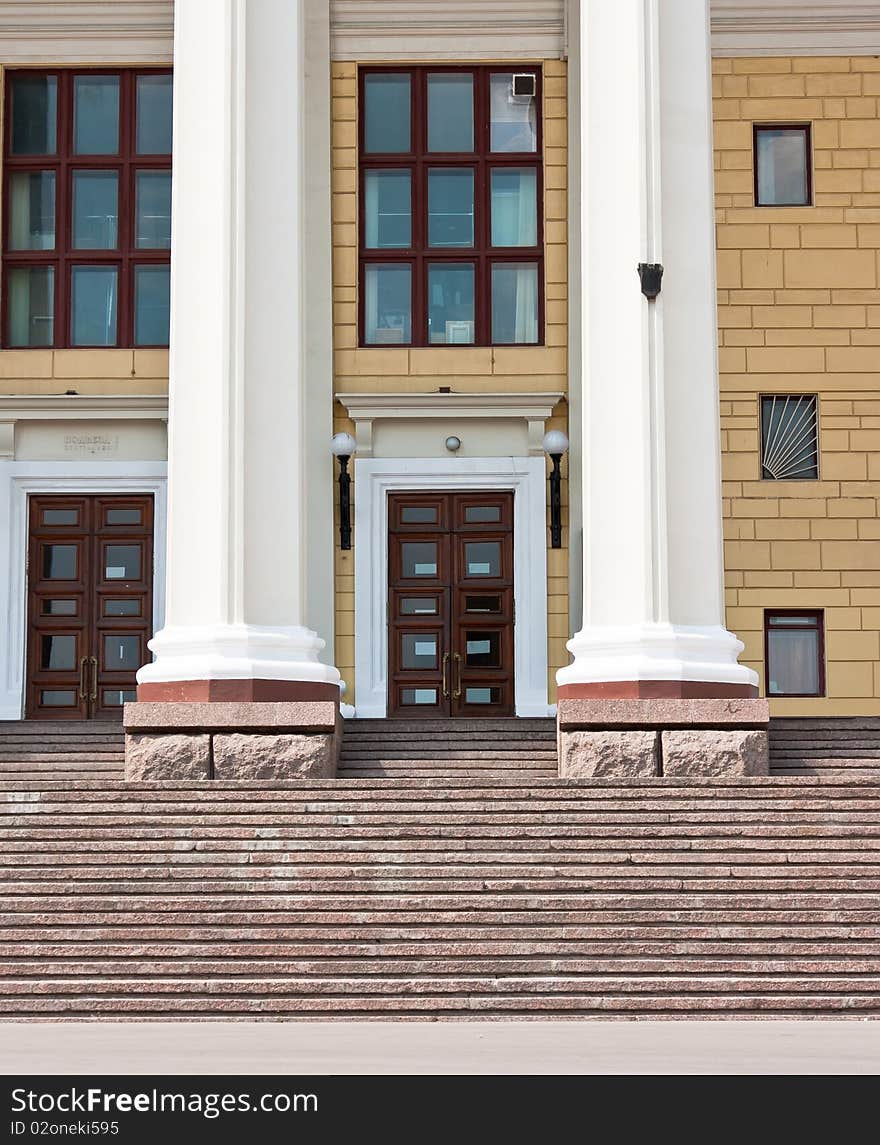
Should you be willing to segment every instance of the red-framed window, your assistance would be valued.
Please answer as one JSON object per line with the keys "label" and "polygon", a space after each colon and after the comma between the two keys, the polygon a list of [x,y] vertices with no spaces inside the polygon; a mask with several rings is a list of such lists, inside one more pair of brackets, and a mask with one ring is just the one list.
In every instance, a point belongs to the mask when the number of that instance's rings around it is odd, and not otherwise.
{"label": "red-framed window", "polygon": [[360,345],[509,345],[542,343],[544,319],[541,68],[504,64],[469,68],[447,66],[362,68],[359,73],[359,336]]}
{"label": "red-framed window", "polygon": [[171,71],[159,69],[99,69],[10,70],[6,73],[4,123],[2,341],[5,348],[163,346],[168,345],[171,200]]}
{"label": "red-framed window", "polygon": [[771,696],[825,696],[824,613],[820,610],[778,609],[765,611],[764,621],[765,635],[765,665],[766,695]]}

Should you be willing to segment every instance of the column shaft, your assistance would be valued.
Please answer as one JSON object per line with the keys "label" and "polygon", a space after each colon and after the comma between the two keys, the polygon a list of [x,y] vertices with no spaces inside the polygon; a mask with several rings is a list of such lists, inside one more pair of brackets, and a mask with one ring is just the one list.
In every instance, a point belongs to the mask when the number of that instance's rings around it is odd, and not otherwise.
{"label": "column shaft", "polygon": [[[581,102],[580,171],[582,211],[579,250],[573,252],[581,283],[584,550],[583,627],[569,643],[574,662],[559,672],[560,697],[755,695],[756,674],[736,662],[743,645],[724,626],[714,254],[711,102],[708,0],[619,0],[614,4],[582,0],[578,33]],[[637,271],[639,263],[663,264],[662,290],[654,302],[643,296]]]}
{"label": "column shaft", "polygon": [[303,0],[215,0],[208,19],[202,0],[177,0],[175,7],[175,80],[170,433],[169,438],[169,527],[166,627],[150,642],[157,659],[138,673],[140,699],[273,699],[316,698],[337,692],[339,672],[317,660],[324,642],[305,626],[306,543],[304,249]]}

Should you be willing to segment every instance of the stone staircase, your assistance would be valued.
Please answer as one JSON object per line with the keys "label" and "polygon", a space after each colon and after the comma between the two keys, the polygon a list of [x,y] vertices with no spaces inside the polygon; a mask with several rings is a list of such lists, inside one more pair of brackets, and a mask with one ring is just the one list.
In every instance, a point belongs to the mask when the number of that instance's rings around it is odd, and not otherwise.
{"label": "stone staircase", "polygon": [[821,775],[861,775],[880,778],[880,718],[858,717],[838,718],[777,718],[771,721],[770,738],[770,771],[776,774]]}
{"label": "stone staircase", "polygon": [[113,778],[0,782],[0,914],[0,1019],[565,1018],[863,1018],[880,1016],[880,785],[875,777],[826,775],[748,780],[652,780],[568,782],[515,773],[490,779],[363,778],[300,782],[128,784]]}
{"label": "stone staircase", "polygon": [[508,719],[391,720],[387,719],[348,720],[345,724],[338,774],[344,778],[477,778],[491,780],[510,778],[554,778],[557,771],[556,719]]}
{"label": "stone staircase", "polygon": [[41,783],[45,781],[89,779],[103,777],[122,778],[124,762],[124,739],[121,724],[101,721],[0,721],[0,779]]}

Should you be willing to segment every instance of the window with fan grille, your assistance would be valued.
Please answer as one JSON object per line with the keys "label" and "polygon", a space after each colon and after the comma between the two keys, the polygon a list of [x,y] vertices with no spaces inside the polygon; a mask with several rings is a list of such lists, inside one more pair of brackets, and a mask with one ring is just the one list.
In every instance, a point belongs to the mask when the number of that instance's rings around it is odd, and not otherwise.
{"label": "window with fan grille", "polygon": [[761,398],[761,448],[762,478],[769,480],[814,480],[818,478],[818,404],[816,395],[770,395]]}

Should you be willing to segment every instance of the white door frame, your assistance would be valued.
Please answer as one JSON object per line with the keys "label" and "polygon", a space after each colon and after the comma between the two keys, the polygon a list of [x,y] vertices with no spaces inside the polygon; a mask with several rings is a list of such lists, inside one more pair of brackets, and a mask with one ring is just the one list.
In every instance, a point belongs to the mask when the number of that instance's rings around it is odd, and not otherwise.
{"label": "white door frame", "polygon": [[27,602],[28,497],[32,494],[152,494],[154,498],[154,549],[153,632],[161,628],[164,616],[164,583],[167,505],[167,464],[163,462],[0,461],[0,616],[5,617],[5,639],[0,640],[0,720],[20,720],[24,715]]}
{"label": "white door frame", "polygon": [[511,490],[514,494],[514,597],[516,613],[514,636],[515,705],[517,716],[532,717],[553,714],[548,702],[546,519],[545,461],[543,456],[485,458],[361,458],[355,462],[354,535],[355,577],[355,707],[346,713],[373,719],[387,716],[388,614],[388,494],[400,492]]}

